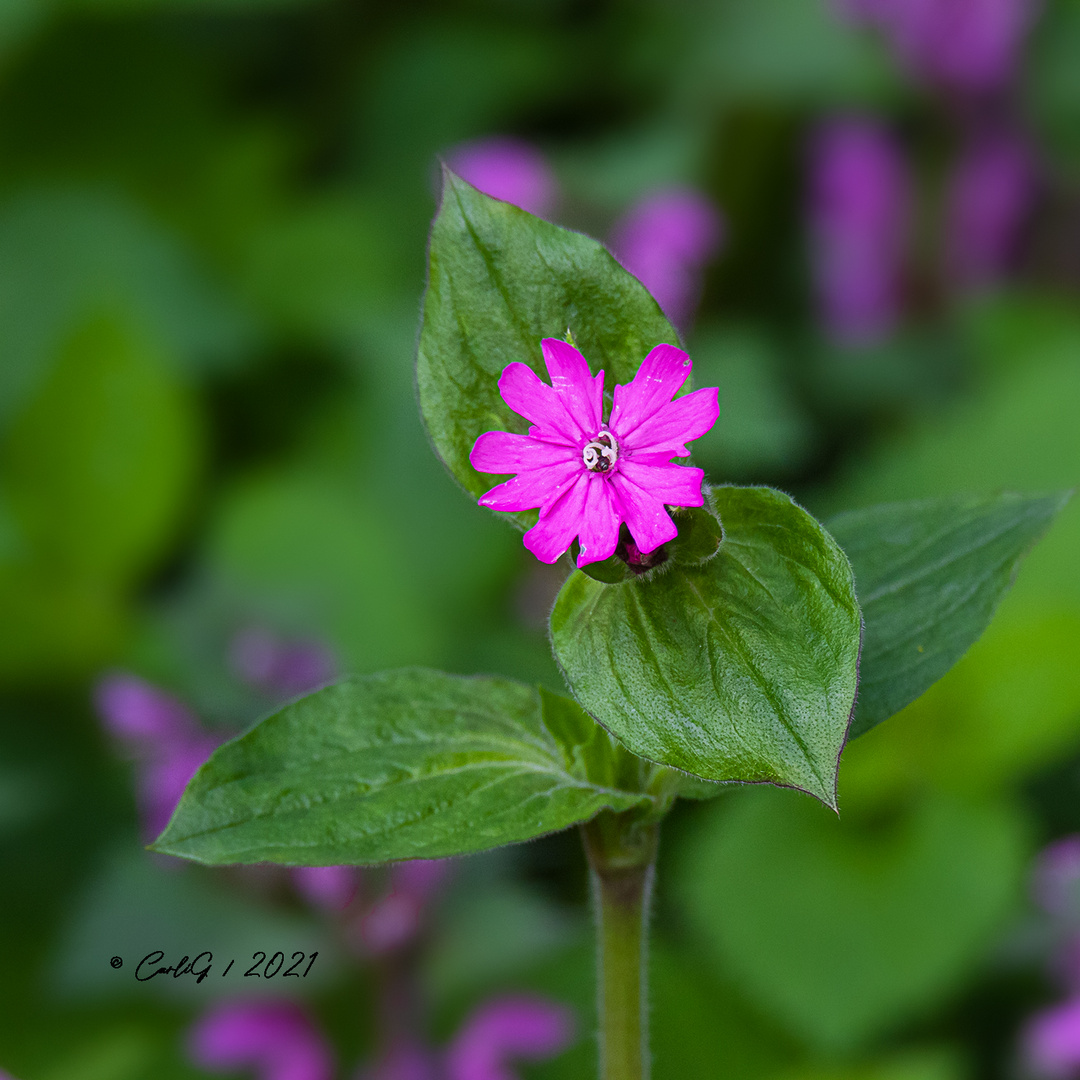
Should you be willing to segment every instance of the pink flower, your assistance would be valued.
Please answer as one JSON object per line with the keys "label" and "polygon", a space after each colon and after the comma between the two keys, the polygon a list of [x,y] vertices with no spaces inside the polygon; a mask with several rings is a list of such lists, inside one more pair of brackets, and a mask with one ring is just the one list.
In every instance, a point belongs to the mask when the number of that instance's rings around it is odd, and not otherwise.
{"label": "pink flower", "polygon": [[325,1039],[308,1015],[297,1005],[287,1002],[228,1002],[213,1007],[196,1022],[188,1037],[188,1055],[201,1068],[228,1072],[245,1067],[255,1069],[258,1080],[332,1080],[334,1069],[333,1055]]}
{"label": "pink flower", "polygon": [[684,351],[664,343],[651,349],[630,385],[615,385],[610,418],[603,420],[603,371],[592,377],[587,361],[576,348],[559,339],[545,338],[541,347],[552,385],[543,382],[525,363],[515,362],[506,366],[498,383],[504,402],[533,425],[526,435],[495,431],[479,436],[469,458],[479,472],[517,475],[483,494],[479,504],[500,511],[540,510],[539,522],[525,534],[524,545],[545,563],[553,563],[579,538],[578,567],[610,557],[617,548],[621,523],[625,523],[639,552],[647,554],[677,536],[677,528],[664,506],[702,506],[703,470],[673,464],[670,458],[688,456],[686,443],[706,433],[719,418],[718,389],[704,388],[672,401],[690,374],[691,360]]}
{"label": "pink flower", "polygon": [[510,1070],[507,1059],[544,1060],[561,1052],[572,1041],[574,1030],[573,1016],[566,1007],[543,999],[531,997],[508,997],[489,1002],[479,1007],[468,1019],[447,1050],[446,1060],[448,1080],[515,1080],[515,1073]]}

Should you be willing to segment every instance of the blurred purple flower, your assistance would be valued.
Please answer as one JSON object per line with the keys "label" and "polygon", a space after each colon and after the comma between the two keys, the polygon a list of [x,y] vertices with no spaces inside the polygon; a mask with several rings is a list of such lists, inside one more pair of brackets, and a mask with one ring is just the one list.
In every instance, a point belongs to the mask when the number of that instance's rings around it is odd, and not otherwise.
{"label": "blurred purple flower", "polygon": [[315,690],[333,679],[337,673],[337,666],[333,656],[324,644],[313,641],[287,641],[264,629],[253,627],[236,633],[230,645],[229,655],[232,668],[239,677],[250,685],[273,697],[286,699]]}
{"label": "blurred purple flower", "polygon": [[976,288],[993,283],[1008,269],[1016,254],[1021,231],[1032,208],[1037,191],[1037,171],[1033,153],[1025,140],[1010,133],[996,133],[978,138],[966,148],[956,166],[947,191],[945,231],[946,245],[945,259],[950,276],[962,286]]}
{"label": "blurred purple flower", "polygon": [[573,1015],[566,1007],[544,999],[531,997],[506,997],[483,1004],[469,1017],[446,1051],[447,1080],[517,1080],[508,1063],[512,1060],[539,1061],[555,1056],[568,1046],[574,1035]]}
{"label": "blurred purple flower", "polygon": [[392,888],[395,893],[409,895],[423,902],[440,892],[452,868],[452,862],[448,859],[418,859],[395,863],[391,869],[391,878]]}
{"label": "blurred purple flower", "polygon": [[150,759],[140,763],[138,782],[138,796],[145,834],[150,837],[156,837],[164,830],[189,781],[220,743],[220,739],[207,733],[183,741],[177,740],[161,746]]}
{"label": "blurred purple flower", "polygon": [[306,900],[314,906],[328,910],[343,910],[351,903],[357,892],[360,880],[360,870],[352,866],[327,866],[323,867],[293,867],[290,874],[295,890]]}
{"label": "blurred purple flower", "polygon": [[1039,9],[1038,0],[851,0],[843,6],[848,14],[882,30],[901,62],[914,76],[953,89],[973,93],[984,93],[1002,89],[1013,76],[1025,36]]}
{"label": "blurred purple flower", "polygon": [[1036,1075],[1049,1078],[1064,1078],[1075,1076],[1080,1067],[1080,996],[1038,1013],[1026,1025],[1021,1038],[1022,1054],[1028,1068]]}
{"label": "blurred purple flower", "polygon": [[455,173],[489,196],[509,202],[537,216],[548,217],[554,209],[558,196],[557,181],[544,155],[530,143],[512,137],[496,136],[459,145],[448,153],[447,162]]}
{"label": "blurred purple flower", "polygon": [[370,906],[361,919],[359,926],[360,940],[367,951],[374,954],[385,954],[401,948],[413,940],[422,928],[424,909],[428,902],[440,891],[451,866],[450,860],[413,860],[393,865],[390,872],[390,887],[387,893]]}
{"label": "blurred purple flower", "polygon": [[188,1052],[192,1061],[201,1068],[219,1071],[230,1071],[245,1067],[255,1069],[259,1080],[331,1080],[335,1066],[330,1047],[309,1016],[297,1005],[286,1002],[234,1002],[215,1005],[198,1020],[188,1034]]}
{"label": "blurred purple flower", "polygon": [[714,204],[703,195],[689,188],[666,188],[653,193],[635,203],[616,224],[611,237],[610,248],[622,265],[648,288],[672,322],[682,330],[688,327],[700,298],[703,272],[708,263],[719,252],[723,237],[723,219]]}
{"label": "blurred purple flower", "polygon": [[359,1071],[358,1080],[443,1080],[442,1073],[436,1055],[426,1048],[416,1043],[399,1041],[387,1050],[373,1066]]}
{"label": "blurred purple flower", "polygon": [[909,200],[907,173],[901,152],[891,135],[874,120],[857,117],[838,117],[824,123],[816,132],[811,143],[809,189],[811,260],[822,320],[827,333],[838,344],[855,346],[879,343],[891,333],[898,319]]}
{"label": "blurred purple flower", "polygon": [[1040,852],[1033,871],[1032,880],[1032,897],[1048,914],[1061,916],[1073,913],[1080,914],[1080,834],[1074,834],[1051,843]]}
{"label": "blurred purple flower", "polygon": [[115,737],[124,741],[153,746],[164,740],[182,740],[197,732],[199,726],[193,715],[181,702],[142,679],[129,673],[117,671],[103,676],[96,685],[93,696],[98,713],[107,731]]}
{"label": "blurred purple flower", "polygon": [[1080,994],[1080,935],[1073,933],[1060,944],[1050,959],[1050,968],[1059,981],[1064,984],[1070,994]]}
{"label": "blurred purple flower", "polygon": [[94,699],[104,726],[136,761],[137,777],[137,797],[145,836],[155,838],[166,826],[189,780],[222,741],[222,737],[203,730],[193,715],[179,701],[136,676],[123,673],[113,673],[104,677],[95,688]]}

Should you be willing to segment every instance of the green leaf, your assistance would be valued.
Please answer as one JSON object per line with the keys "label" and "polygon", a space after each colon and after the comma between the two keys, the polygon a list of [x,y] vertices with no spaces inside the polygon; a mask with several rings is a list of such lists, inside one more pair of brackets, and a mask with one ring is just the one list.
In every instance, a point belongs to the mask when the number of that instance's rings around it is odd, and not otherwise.
{"label": "green leaf", "polygon": [[1044,532],[1070,495],[1031,496],[1005,493],[987,496],[952,496],[879,506],[842,514],[830,520],[829,526],[852,563],[865,622],[859,698],[850,734],[854,738],[899,711],[941,678],[982,634],[1016,574],[1020,560]]}
{"label": "green leaf", "polygon": [[573,775],[603,787],[627,790],[642,790],[648,779],[648,773],[655,767],[629,752],[573,700],[539,687],[544,724],[563,750],[566,767]]}
{"label": "green leaf", "polygon": [[130,200],[92,190],[33,190],[0,206],[0,398],[0,425],[17,413],[48,376],[50,362],[64,347],[66,338],[93,313],[109,312],[135,326],[176,374],[234,367],[252,346],[256,331],[250,320],[216,292],[187,251]]}
{"label": "green leaf", "polygon": [[[525,362],[546,379],[540,344],[543,337],[563,338],[568,329],[593,370],[605,370],[607,389],[630,381],[649,350],[660,342],[678,344],[677,334],[643,285],[620,266],[600,242],[534,217],[511,204],[489,198],[444,168],[443,194],[430,239],[429,267],[417,361],[417,379],[421,409],[434,446],[454,477],[477,498],[494,484],[497,478],[476,472],[467,459],[477,437],[489,430],[526,433],[530,424],[503,404],[497,385],[502,370],[513,361]],[[527,515],[514,515],[524,524]]]}
{"label": "green leaf", "polygon": [[649,801],[645,796],[601,787],[572,774],[560,746],[542,722],[540,696],[535,689],[499,678],[466,678],[423,669],[405,669],[368,676],[355,676],[288,705],[243,736],[221,747],[194,777],[155,850],[210,864],[272,862],[301,865],[360,864],[471,853],[549,833],[588,819],[604,807],[621,811]]}
{"label": "green leaf", "polygon": [[0,439],[0,611],[0,679],[55,678],[59,672],[89,672],[108,662],[123,633],[133,587],[167,550],[194,490],[203,452],[200,418],[190,394],[169,369],[167,357],[131,321],[102,312],[73,327],[48,372]]}
{"label": "green leaf", "polygon": [[837,764],[855,697],[860,639],[860,615],[848,560],[829,534],[785,494],[766,488],[719,487],[712,491],[726,537],[716,557],[701,567],[677,567],[649,579],[605,586],[577,572],[564,585],[551,616],[551,631],[556,657],[580,703],[634,753],[711,781],[769,782],[801,788],[834,807]]}
{"label": "green leaf", "polygon": [[935,793],[889,815],[862,812],[846,798],[840,821],[809,801],[773,792],[743,790],[698,817],[698,826],[678,850],[671,887],[700,943],[745,992],[809,1044],[835,1056],[931,1011],[980,960],[990,939],[1012,909],[1028,855],[1024,821],[1008,803],[967,803]]}
{"label": "green leaf", "polygon": [[12,509],[27,545],[62,577],[124,583],[137,577],[168,541],[192,490],[201,454],[199,420],[189,394],[168,369],[166,357],[127,320],[105,314],[87,319],[72,332],[37,393],[16,417],[0,446],[0,457]]}

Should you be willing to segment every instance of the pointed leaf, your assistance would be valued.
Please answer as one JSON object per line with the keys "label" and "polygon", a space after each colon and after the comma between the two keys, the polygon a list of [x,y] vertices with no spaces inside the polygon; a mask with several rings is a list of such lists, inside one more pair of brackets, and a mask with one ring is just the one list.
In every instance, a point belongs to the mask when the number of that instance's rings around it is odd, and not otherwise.
{"label": "pointed leaf", "polygon": [[860,617],[848,560],[829,534],[785,494],[766,488],[717,487],[712,492],[726,536],[718,554],[701,567],[678,566],[651,578],[607,586],[576,572],[563,587],[552,614],[551,629],[556,656],[579,702],[634,753],[709,780],[764,781],[801,788],[834,806],[837,764],[855,697],[860,639]]}
{"label": "pointed leaf", "polygon": [[499,678],[469,678],[421,669],[408,669],[355,677],[295,701],[217,751],[194,777],[169,825],[153,848],[210,864],[272,862],[300,865],[361,864],[462,854],[537,837],[588,819],[604,807],[621,811],[649,800],[644,796],[607,789],[570,774],[561,748],[542,722],[540,697],[536,689]]}
{"label": "pointed leaf", "polygon": [[956,663],[985,630],[997,606],[1014,579],[1021,559],[1047,528],[1070,494],[1032,496],[1007,493],[975,496],[951,496],[878,506],[838,515],[828,525],[852,563],[865,624],[859,698],[850,737],[864,733],[917,698]]}
{"label": "pointed leaf", "polygon": [[498,394],[498,378],[508,363],[521,360],[547,380],[540,344],[543,337],[563,338],[568,328],[594,374],[603,368],[606,388],[630,381],[650,348],[661,342],[678,343],[677,334],[643,284],[623,269],[599,242],[533,216],[512,205],[484,195],[449,171],[444,170],[442,199],[430,238],[428,275],[417,360],[417,380],[421,410],[435,448],[456,479],[476,497],[492,486],[496,478],[475,472],[467,458],[478,436],[490,430],[526,433],[530,424],[509,409]]}

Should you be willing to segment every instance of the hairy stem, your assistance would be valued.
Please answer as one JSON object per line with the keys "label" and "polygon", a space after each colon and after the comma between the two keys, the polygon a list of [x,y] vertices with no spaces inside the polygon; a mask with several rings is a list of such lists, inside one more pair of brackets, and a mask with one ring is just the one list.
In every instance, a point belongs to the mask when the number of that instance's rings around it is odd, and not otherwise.
{"label": "hairy stem", "polygon": [[620,814],[605,812],[581,828],[590,867],[593,896],[597,916],[598,944],[597,990],[598,997],[600,1080],[647,1080],[649,1072],[647,1025],[647,927],[658,837],[658,823],[643,825],[634,813]]}

